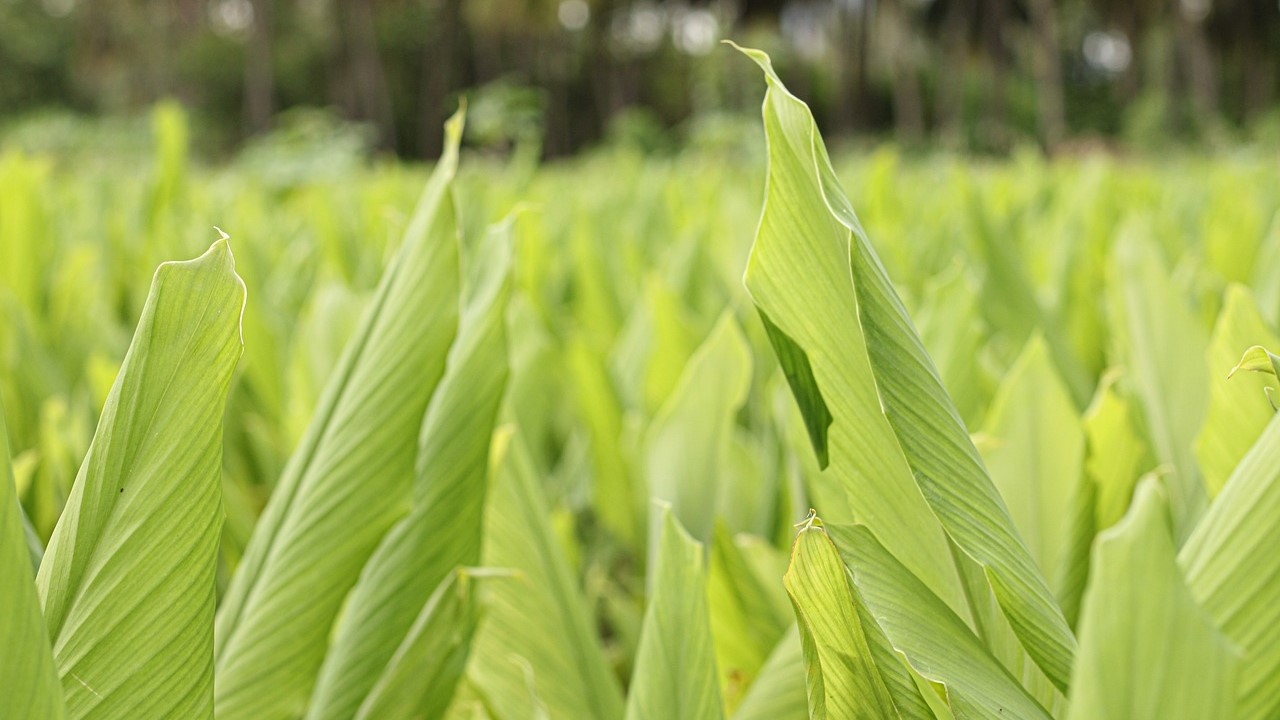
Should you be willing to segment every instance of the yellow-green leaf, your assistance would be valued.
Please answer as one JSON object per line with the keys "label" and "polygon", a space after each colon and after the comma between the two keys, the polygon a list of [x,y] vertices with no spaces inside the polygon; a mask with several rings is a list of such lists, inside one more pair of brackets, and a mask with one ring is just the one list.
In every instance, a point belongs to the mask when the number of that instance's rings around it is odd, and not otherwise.
{"label": "yellow-green leaf", "polygon": [[70,718],[213,717],[213,676],[212,669],[216,558],[222,519],[221,499],[222,423],[227,390],[242,349],[239,324],[246,296],[226,240],[220,240],[195,261],[165,263],[157,270],[133,340],[101,414],[99,425],[38,572],[37,583]]}
{"label": "yellow-green leaf", "polygon": [[864,525],[849,526],[827,526],[853,579],[856,589],[894,649],[905,657],[911,668],[924,678],[944,686],[950,703],[957,716],[1001,720],[1007,717],[1047,720],[1050,716],[955,614],[896,559]]}
{"label": "yellow-green leaf", "polygon": [[6,424],[0,407],[0,588],[5,588],[0,594],[0,717],[62,719],[65,714],[62,692],[36,590],[26,534],[12,474]]}
{"label": "yellow-green leaf", "polygon": [[1221,491],[1178,555],[1192,595],[1229,641],[1242,651],[1236,717],[1246,720],[1260,720],[1280,715],[1280,601],[1280,555],[1274,550],[1280,546],[1280,436],[1280,414],[1276,415],[1235,469]]}
{"label": "yellow-green leaf", "polygon": [[808,694],[809,717],[813,720],[832,718],[880,718],[901,717],[875,665],[845,568],[834,545],[818,521],[811,520],[799,531],[792,549],[791,562],[784,580],[795,610],[804,654]]}
{"label": "yellow-green leaf", "polygon": [[708,611],[703,546],[686,532],[669,508],[664,507],[654,520],[661,523],[657,554],[652,563],[652,583],[626,709],[626,720],[713,720],[723,717]]}
{"label": "yellow-green leaf", "polygon": [[1192,720],[1234,717],[1237,658],[1231,646],[1192,598],[1176,561],[1165,492],[1154,479],[1140,484],[1131,510],[1122,522],[1100,535],[1094,547],[1091,579],[1086,593],[1080,631],[1081,642],[1073,675],[1069,720],[1127,720],[1137,717]]}
{"label": "yellow-green leaf", "polygon": [[1066,691],[1075,640],[1045,580],[1019,534],[886,273],[838,183],[809,108],[785,89],[762,51],[743,50],[764,69],[769,88],[763,109],[769,149],[768,191],[745,279],[752,298],[771,322],[808,354],[817,383],[835,419],[830,429],[833,470],[840,455],[853,465],[837,469],[850,474],[849,495],[863,522],[953,608],[960,608],[954,576],[958,561],[937,533],[940,525],[968,559],[980,565],[1003,612],[1026,651],[1059,689]]}
{"label": "yellow-green leaf", "polygon": [[215,654],[217,707],[220,720],[273,720],[301,715],[313,688],[340,605],[384,535],[409,510],[417,434],[430,397],[444,371],[447,350],[455,334],[460,292],[458,239],[452,188],[462,123],[461,113],[448,122],[446,150],[425,188],[400,249],[385,272],[368,309],[330,379],[306,433],[274,489],[218,611]]}
{"label": "yellow-green leaf", "polygon": [[[347,599],[313,694],[308,719],[347,718],[367,701],[374,684],[382,682],[410,639],[408,634],[439,587],[457,567],[477,565],[480,560],[483,511],[489,476],[490,442],[508,371],[505,323],[511,261],[510,225],[505,223],[493,228],[480,259],[483,280],[472,294],[461,321],[459,334],[450,352],[446,372],[433,394],[423,423],[416,467],[414,509],[394,526],[371,557]],[[462,669],[460,662],[455,674],[433,679],[431,692],[447,701]]]}
{"label": "yellow-green leaf", "polygon": [[1228,286],[1223,305],[1206,354],[1209,371],[1210,397],[1206,420],[1196,440],[1195,450],[1206,488],[1212,497],[1220,491],[1236,465],[1265,428],[1274,413],[1265,391],[1268,383],[1275,383],[1275,363],[1280,360],[1258,345],[1250,348],[1230,372],[1224,376],[1223,369],[1231,365],[1240,347],[1253,343],[1280,347],[1280,341],[1265,323],[1250,292],[1241,285]]}
{"label": "yellow-green leaf", "polygon": [[607,663],[576,579],[550,526],[551,512],[539,485],[534,462],[521,434],[512,436],[488,497],[484,523],[484,562],[487,566],[512,569],[517,575],[512,580],[488,584],[484,593],[485,615],[474,642],[468,677],[496,720],[520,720],[537,717],[540,702],[550,717],[616,719],[623,715],[622,692]]}

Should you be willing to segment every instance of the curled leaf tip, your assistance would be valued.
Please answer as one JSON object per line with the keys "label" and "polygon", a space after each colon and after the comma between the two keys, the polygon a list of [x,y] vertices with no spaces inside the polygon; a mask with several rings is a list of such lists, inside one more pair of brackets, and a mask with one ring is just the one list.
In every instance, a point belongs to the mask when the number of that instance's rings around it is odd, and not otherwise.
{"label": "curled leaf tip", "polygon": [[1228,374],[1228,380],[1237,372],[1241,370],[1266,373],[1279,376],[1280,358],[1270,352],[1261,346],[1256,345],[1246,349],[1239,362]]}
{"label": "curled leaf tip", "polygon": [[743,47],[728,39],[721,41],[734,48],[752,60],[763,70],[770,85],[780,85],[781,83],[774,71],[772,66],[771,59],[768,54],[758,49]]}
{"label": "curled leaf tip", "polygon": [[810,508],[805,518],[800,522],[795,524],[793,527],[797,528],[802,532],[811,528],[816,527],[820,528],[824,526],[821,520],[817,515],[816,509]]}

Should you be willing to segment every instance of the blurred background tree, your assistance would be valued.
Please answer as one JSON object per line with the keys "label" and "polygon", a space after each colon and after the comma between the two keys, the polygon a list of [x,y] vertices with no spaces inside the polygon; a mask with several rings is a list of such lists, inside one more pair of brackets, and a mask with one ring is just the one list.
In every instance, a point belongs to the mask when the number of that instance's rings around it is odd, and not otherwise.
{"label": "blurred background tree", "polygon": [[297,116],[296,108],[326,108],[339,118],[364,125],[375,148],[412,158],[438,154],[440,124],[463,93],[473,101],[472,142],[498,147],[526,147],[548,156],[561,156],[610,138],[625,138],[655,150],[734,114],[755,113],[759,101],[753,67],[717,45],[726,37],[769,50],[787,84],[810,101],[826,133],[848,138],[893,136],[904,144],[937,144],[958,149],[1000,152],[1025,142],[1056,150],[1082,142],[1158,147],[1173,140],[1216,143],[1277,134],[1276,94],[1280,80],[1280,7],[1275,0],[329,0],[0,0],[0,128],[29,127],[33,115],[128,116],[167,96],[181,100],[197,117],[202,150],[222,153]]}

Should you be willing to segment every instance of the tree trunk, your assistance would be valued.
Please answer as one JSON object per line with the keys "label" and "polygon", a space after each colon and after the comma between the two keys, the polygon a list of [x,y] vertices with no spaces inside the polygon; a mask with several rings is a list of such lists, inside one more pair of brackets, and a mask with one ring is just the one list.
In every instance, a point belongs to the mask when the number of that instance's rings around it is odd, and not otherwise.
{"label": "tree trunk", "polygon": [[433,0],[432,5],[434,10],[429,38],[424,44],[419,95],[419,147],[422,156],[427,159],[438,157],[443,149],[443,124],[452,108],[446,106],[449,94],[455,87],[458,51],[461,44],[459,35],[462,31],[461,0]]}
{"label": "tree trunk", "polygon": [[1181,66],[1194,109],[1200,120],[1216,118],[1219,111],[1218,88],[1215,59],[1203,27],[1203,18],[1191,18],[1182,10],[1182,0],[1173,0],[1177,43],[1181,57]]}
{"label": "tree trunk", "polygon": [[964,93],[965,73],[968,50],[968,29],[971,9],[970,0],[952,0],[943,22],[941,48],[944,60],[939,70],[936,98],[936,112],[938,131],[945,145],[956,146],[962,144],[964,131]]}
{"label": "tree trunk", "polygon": [[372,122],[378,135],[377,140],[380,147],[391,149],[396,148],[396,135],[389,91],[377,45],[375,18],[371,0],[351,0],[334,4],[337,9],[338,33],[341,40],[346,90],[344,95],[350,104],[348,108],[355,118]]}
{"label": "tree trunk", "polygon": [[905,143],[919,142],[924,136],[924,111],[918,69],[915,56],[914,37],[909,10],[902,5],[901,0],[885,3],[883,14],[890,30],[885,34],[893,84],[893,101],[896,131],[898,138]]}
{"label": "tree trunk", "polygon": [[250,131],[256,133],[269,129],[274,110],[274,75],[272,54],[274,13],[273,0],[252,0],[253,18],[252,31],[246,49],[245,76],[245,109]]}
{"label": "tree trunk", "polygon": [[1265,113],[1273,104],[1276,81],[1276,64],[1272,61],[1267,61],[1265,52],[1257,49],[1255,44],[1254,51],[1247,54],[1244,60],[1243,104],[1245,121],[1254,120]]}
{"label": "tree trunk", "polygon": [[984,122],[988,141],[995,146],[1002,147],[1008,144],[1008,111],[1006,93],[1006,78],[1008,71],[1009,59],[1004,40],[1004,29],[1007,11],[1007,0],[982,0],[986,16],[983,23],[986,52],[991,68]]}
{"label": "tree trunk", "polygon": [[1052,149],[1065,138],[1067,131],[1065,115],[1063,82],[1060,59],[1057,13],[1054,0],[1028,0],[1034,39],[1035,72],[1037,84],[1038,118],[1041,141],[1047,149]]}
{"label": "tree trunk", "polygon": [[1238,46],[1237,62],[1242,68],[1242,117],[1247,122],[1255,120],[1270,108],[1274,100],[1277,64],[1274,56],[1267,52],[1268,41],[1275,36],[1266,20],[1265,13],[1256,8],[1238,8],[1236,12],[1237,19],[1237,37],[1242,39]]}
{"label": "tree trunk", "polygon": [[1131,61],[1121,74],[1115,86],[1115,95],[1122,105],[1127,105],[1138,98],[1143,88],[1142,83],[1147,44],[1147,23],[1140,17],[1139,12],[1132,4],[1122,4],[1118,18],[1118,25],[1130,44]]}
{"label": "tree trunk", "polygon": [[837,8],[839,47],[837,54],[838,63],[833,74],[836,89],[831,128],[839,130],[850,130],[863,126],[862,117],[865,113],[865,75],[867,24],[870,20],[870,6],[865,2],[855,8],[846,5]]}
{"label": "tree trunk", "polygon": [[[854,94],[861,102],[865,102],[868,97],[868,67],[871,55],[870,46],[870,28],[875,19],[875,8],[878,0],[864,0],[863,12],[857,27],[857,41],[856,45],[857,61],[855,66],[854,87]],[[856,128],[865,128],[868,124],[868,113],[865,107],[859,106],[854,117],[857,122]]]}

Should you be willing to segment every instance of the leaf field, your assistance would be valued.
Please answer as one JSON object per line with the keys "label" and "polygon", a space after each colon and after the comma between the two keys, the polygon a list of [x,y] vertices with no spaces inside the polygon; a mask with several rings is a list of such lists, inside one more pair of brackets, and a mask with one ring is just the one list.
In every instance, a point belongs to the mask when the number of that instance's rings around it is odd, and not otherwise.
{"label": "leaf field", "polygon": [[762,71],[763,117],[756,134],[655,158],[617,147],[542,166],[472,153],[464,145],[465,108],[445,125],[445,154],[428,169],[393,163],[205,166],[189,158],[191,121],[173,105],[153,110],[154,153],[139,160],[0,152],[0,718],[793,720],[863,718],[1259,719],[1280,717],[1280,357],[1280,179],[1275,158],[1244,150],[1215,157],[1042,156],[1028,151],[1002,160],[827,148],[806,103],[787,89],[762,52],[742,50]]}

